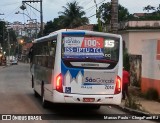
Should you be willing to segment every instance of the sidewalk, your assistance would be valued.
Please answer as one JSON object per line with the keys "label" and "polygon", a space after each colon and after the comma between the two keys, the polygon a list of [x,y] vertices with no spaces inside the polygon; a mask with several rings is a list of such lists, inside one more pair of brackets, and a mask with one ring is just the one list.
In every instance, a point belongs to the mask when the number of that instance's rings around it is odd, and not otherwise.
{"label": "sidewalk", "polygon": [[140,90],[135,90],[136,94],[135,93],[131,93],[133,94],[132,98],[137,100],[136,103],[140,104],[140,109],[135,109],[137,110],[130,108],[126,107],[125,103],[126,101],[127,100],[122,100],[122,102],[120,106],[120,108],[124,109],[124,110],[132,112],[133,114],[148,115],[148,116],[151,115],[159,115],[160,118],[160,102],[151,100],[148,100],[139,96],[137,96],[139,92],[140,94]]}
{"label": "sidewalk", "polygon": [[129,108],[125,106],[125,101],[123,100],[120,106],[121,108],[132,112],[146,114],[153,114],[151,115],[155,114],[159,114],[160,116],[160,102],[155,101],[147,100],[143,98],[138,98],[138,103],[142,104],[141,105],[141,111],[140,109],[138,110],[134,110],[136,109]]}
{"label": "sidewalk", "polygon": [[6,65],[0,65],[0,70],[8,66],[10,66],[10,63],[8,61]]}
{"label": "sidewalk", "polygon": [[0,70],[6,67],[7,66],[0,66]]}

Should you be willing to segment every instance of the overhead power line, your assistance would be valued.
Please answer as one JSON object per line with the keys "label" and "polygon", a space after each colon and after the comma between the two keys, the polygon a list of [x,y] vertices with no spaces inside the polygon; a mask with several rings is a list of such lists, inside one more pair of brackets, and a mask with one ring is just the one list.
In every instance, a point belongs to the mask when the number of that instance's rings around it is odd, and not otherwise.
{"label": "overhead power line", "polygon": [[90,18],[96,15],[97,14],[94,14],[88,17],[89,18]]}
{"label": "overhead power line", "polygon": [[[96,8],[96,5],[94,5],[89,8],[84,11],[86,11],[90,9]],[[97,3],[97,5],[98,5],[104,2],[105,0],[100,1],[102,2]]]}

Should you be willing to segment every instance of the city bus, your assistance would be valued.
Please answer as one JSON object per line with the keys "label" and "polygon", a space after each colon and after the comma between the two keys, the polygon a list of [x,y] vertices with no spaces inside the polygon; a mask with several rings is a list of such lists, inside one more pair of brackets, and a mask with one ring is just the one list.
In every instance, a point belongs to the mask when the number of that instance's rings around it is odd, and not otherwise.
{"label": "city bus", "polygon": [[121,103],[122,93],[122,62],[123,64],[122,55],[122,38],[119,34],[114,34],[99,32],[83,30],[75,30],[63,29],[54,32],[48,35],[34,40],[32,48],[31,72],[32,78],[32,87],[36,96],[40,95],[42,102],[42,106],[45,107],[47,106],[47,102],[62,104],[62,103],[69,104],[80,104],[89,105],[98,108],[102,105],[109,104],[118,105]]}

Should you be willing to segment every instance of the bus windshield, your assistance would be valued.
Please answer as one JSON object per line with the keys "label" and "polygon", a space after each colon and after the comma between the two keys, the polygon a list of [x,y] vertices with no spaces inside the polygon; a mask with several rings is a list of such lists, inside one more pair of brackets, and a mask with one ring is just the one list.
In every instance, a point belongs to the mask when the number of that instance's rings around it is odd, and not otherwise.
{"label": "bus windshield", "polygon": [[120,40],[119,38],[103,36],[69,36],[67,35],[62,37],[62,60],[64,64],[68,67],[78,68],[101,69],[112,69],[117,65],[119,58],[119,52]]}

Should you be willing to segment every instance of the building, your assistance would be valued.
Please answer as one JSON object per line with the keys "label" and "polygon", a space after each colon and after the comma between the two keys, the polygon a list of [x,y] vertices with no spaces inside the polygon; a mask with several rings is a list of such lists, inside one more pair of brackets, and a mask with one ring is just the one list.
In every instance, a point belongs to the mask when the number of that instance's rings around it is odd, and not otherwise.
{"label": "building", "polygon": [[[27,20],[27,23],[23,23],[18,21],[12,22],[14,23],[7,22],[7,28],[9,29],[13,29],[15,32],[17,36],[18,53],[17,55],[24,61],[26,61],[27,57],[27,55],[28,51],[32,44],[31,42],[36,38],[37,38],[37,36],[40,30],[41,24],[42,23],[37,22],[37,19],[33,19],[31,20]],[[19,41],[23,40],[23,43],[19,42]],[[23,47],[21,48],[20,49],[20,44]],[[46,23],[42,24],[45,25],[45,24]],[[23,50],[21,51],[18,50]]]}
{"label": "building", "polygon": [[149,88],[155,88],[158,92],[160,96],[160,39],[148,39],[146,40],[142,40],[142,70],[141,88],[142,92],[146,92]]}
{"label": "building", "polygon": [[16,33],[17,36],[26,36],[32,38],[36,38],[37,36],[37,34],[40,30],[40,25],[42,25],[38,22],[36,21],[38,20],[31,20],[33,21],[28,21],[28,23],[24,23],[17,21],[16,21],[12,23],[9,23],[8,21],[7,26],[8,28],[12,28]]}
{"label": "building", "polygon": [[128,49],[129,54],[132,54],[141,55],[141,45],[142,45],[141,41],[147,39],[156,39],[160,38],[160,20],[156,21],[130,21],[123,23],[120,24],[119,30],[119,34],[121,34],[124,41],[125,41],[127,49]]}
{"label": "building", "polygon": [[[119,26],[119,34],[121,34],[123,39],[124,40],[126,45],[125,45],[128,50],[128,52],[130,55],[130,72],[131,76],[130,79],[132,84],[138,84],[141,88],[142,92],[146,92],[149,88],[153,88],[157,90],[160,96],[160,79],[158,74],[160,74],[159,69],[159,61],[160,59],[157,59],[157,50],[160,49],[159,41],[158,41],[160,38],[160,20],[152,21],[148,21],[150,20],[146,21],[130,21],[122,23]],[[155,39],[156,40],[151,40],[151,39]]]}
{"label": "building", "polygon": [[31,43],[24,43],[22,47],[22,54],[21,58],[22,62],[27,62],[28,64],[29,60],[28,55],[30,48],[34,45]]}

